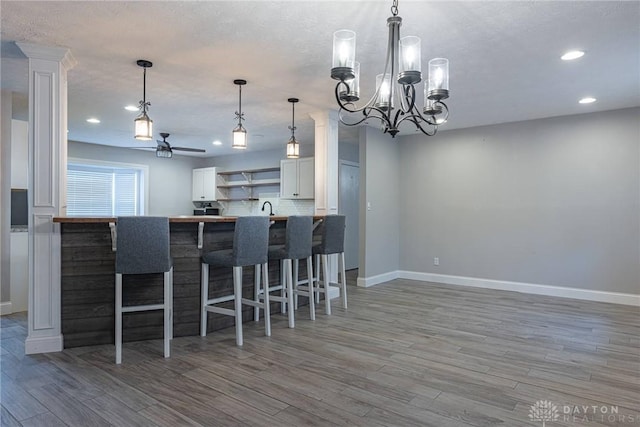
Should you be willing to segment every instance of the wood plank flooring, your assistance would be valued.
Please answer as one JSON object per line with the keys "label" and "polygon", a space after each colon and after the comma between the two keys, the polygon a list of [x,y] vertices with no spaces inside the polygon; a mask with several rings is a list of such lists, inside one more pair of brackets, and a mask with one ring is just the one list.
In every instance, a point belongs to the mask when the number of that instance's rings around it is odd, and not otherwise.
{"label": "wood plank flooring", "polygon": [[344,310],[336,298],[331,316],[326,316],[321,303],[315,323],[310,321],[305,306],[296,315],[296,329],[288,329],[285,315],[272,314],[273,337],[264,337],[262,324],[245,323],[245,347],[235,347],[233,327],[212,333],[205,337],[178,337],[172,341],[172,358],[164,360],[161,340],[124,343],[123,365],[115,366],[113,345],[71,348],[59,353],[25,356],[26,318],[24,312],[2,317],[0,347],[1,425],[6,426],[434,426],[542,426],[542,420],[530,420],[530,409],[538,400],[550,400],[558,409],[558,420],[546,422],[546,426],[640,426],[640,309],[634,307],[402,280],[396,280],[367,289],[349,286],[349,308]]}

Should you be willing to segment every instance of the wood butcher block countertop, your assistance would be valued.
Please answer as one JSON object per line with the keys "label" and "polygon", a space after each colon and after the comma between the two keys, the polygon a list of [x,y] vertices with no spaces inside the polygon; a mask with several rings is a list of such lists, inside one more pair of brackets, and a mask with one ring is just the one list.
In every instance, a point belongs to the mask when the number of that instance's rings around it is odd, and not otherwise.
{"label": "wood butcher block countertop", "polygon": [[[222,223],[235,222],[237,218],[236,216],[222,216],[202,215],[194,216],[183,215],[179,216],[169,216],[169,223],[197,223],[201,222],[214,223]],[[118,218],[112,217],[64,217],[54,217],[52,222],[59,223],[105,223],[116,222]],[[285,221],[289,218],[286,216],[270,216],[271,220],[276,221]],[[320,219],[324,217],[315,215],[313,219]]]}

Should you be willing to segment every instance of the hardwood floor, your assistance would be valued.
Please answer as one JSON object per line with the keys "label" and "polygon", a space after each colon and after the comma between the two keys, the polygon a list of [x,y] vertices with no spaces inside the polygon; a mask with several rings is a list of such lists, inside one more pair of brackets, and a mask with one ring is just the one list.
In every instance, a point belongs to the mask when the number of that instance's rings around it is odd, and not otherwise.
{"label": "hardwood floor", "polygon": [[369,289],[349,287],[349,310],[343,310],[336,298],[332,317],[324,315],[322,303],[317,310],[317,321],[311,322],[304,307],[297,313],[295,329],[288,329],[285,315],[273,314],[273,337],[264,337],[261,324],[245,323],[245,347],[235,347],[233,328],[211,333],[207,338],[183,337],[172,340],[172,358],[163,359],[161,340],[125,343],[122,366],[115,366],[113,345],[75,348],[52,354],[25,356],[26,316],[20,313],[1,317],[1,418],[3,426],[336,426],[542,426],[542,418],[530,419],[531,406],[544,399],[556,405],[558,420],[546,419],[546,426],[640,425],[640,310],[634,307],[434,284],[398,279]]}

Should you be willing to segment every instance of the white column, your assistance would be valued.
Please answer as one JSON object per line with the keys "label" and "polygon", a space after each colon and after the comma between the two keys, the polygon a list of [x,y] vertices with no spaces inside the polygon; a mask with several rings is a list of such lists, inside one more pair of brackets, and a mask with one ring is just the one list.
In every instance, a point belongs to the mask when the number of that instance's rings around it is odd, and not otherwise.
{"label": "white column", "polygon": [[0,146],[0,315],[8,314],[12,313],[10,278],[10,233],[11,223],[10,219],[11,213],[11,153],[12,137],[11,133],[12,123],[12,92],[7,90],[2,90],[0,102],[1,135]]}
{"label": "white column", "polygon": [[25,344],[25,353],[30,354],[63,350],[63,340],[61,330],[61,293],[60,280],[61,270],[60,225],[52,223],[53,216],[65,215],[66,207],[67,119],[67,73],[76,63],[70,51],[64,48],[46,47],[25,43],[16,43],[29,60],[29,187],[29,280],[28,335]]}
{"label": "white column", "polygon": [[[328,110],[315,112],[310,114],[315,123],[315,215],[323,215],[338,214],[339,186],[338,178],[339,174],[338,115],[335,111]],[[338,260],[337,255],[331,255],[329,259],[329,277],[332,282],[336,282],[338,277]],[[339,293],[338,288],[330,288],[330,299],[338,297]]]}
{"label": "white column", "polygon": [[315,122],[315,214],[319,215],[338,214],[339,189],[338,184],[339,167],[338,150],[338,117],[336,111],[320,111],[309,114]]}

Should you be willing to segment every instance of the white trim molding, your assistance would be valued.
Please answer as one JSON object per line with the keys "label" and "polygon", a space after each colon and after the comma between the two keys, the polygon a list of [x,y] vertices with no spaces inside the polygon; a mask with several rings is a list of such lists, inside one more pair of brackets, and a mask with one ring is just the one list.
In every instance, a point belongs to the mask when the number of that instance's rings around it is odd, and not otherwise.
{"label": "white trim molding", "polygon": [[391,272],[385,273],[369,277],[364,278],[359,276],[357,279],[357,287],[369,287],[386,282],[399,278],[400,278],[400,271],[393,271]]}
{"label": "white trim molding", "polygon": [[25,343],[25,354],[36,354],[43,353],[58,352],[63,350],[63,338],[62,333],[58,335],[39,337],[28,337]]}
{"label": "white trim molding", "polygon": [[0,303],[0,315],[6,315],[11,314],[13,313],[12,309],[12,305],[11,301],[6,301],[8,302],[4,302]]}
{"label": "white trim molding", "polygon": [[512,291],[524,293],[559,297],[627,305],[640,306],[640,295],[566,287],[518,282],[496,280],[459,276],[415,272],[405,271],[399,271],[399,278],[456,285],[501,290]]}
{"label": "white trim molding", "polygon": [[68,49],[23,43],[16,44],[29,59],[29,165],[28,169],[29,183],[29,266],[28,334],[25,344],[25,353],[29,354],[63,350],[63,340],[61,332],[61,291],[60,276],[61,262],[60,239],[60,224],[53,224],[53,217],[63,215],[66,210],[66,194],[65,190],[67,155],[67,71],[77,63]]}
{"label": "white trim molding", "polygon": [[592,290],[548,285],[496,280],[470,277],[398,270],[366,278],[358,277],[357,286],[368,287],[389,281],[397,278],[426,282],[430,282],[451,285],[510,291],[523,293],[601,302],[635,306],[640,306],[640,295],[596,290]]}

